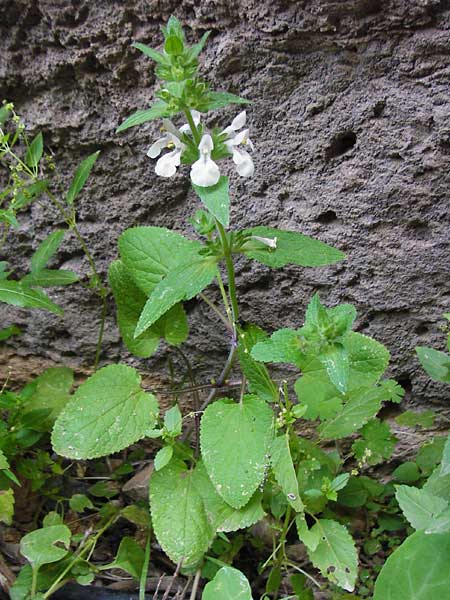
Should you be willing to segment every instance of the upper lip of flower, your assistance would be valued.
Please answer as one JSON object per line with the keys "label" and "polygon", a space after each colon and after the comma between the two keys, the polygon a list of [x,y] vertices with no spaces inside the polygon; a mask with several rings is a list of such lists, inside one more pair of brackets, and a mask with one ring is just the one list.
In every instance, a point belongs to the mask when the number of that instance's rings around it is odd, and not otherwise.
{"label": "upper lip of flower", "polygon": [[195,185],[202,187],[209,187],[214,185],[219,181],[220,173],[218,166],[211,158],[211,153],[214,147],[214,144],[211,135],[207,134],[204,134],[201,139],[198,148],[200,156],[198,160],[193,163],[191,169],[191,179]]}
{"label": "upper lip of flower", "polygon": [[254,175],[254,166],[253,161],[249,153],[242,148],[239,148],[240,145],[248,145],[251,150],[255,148],[249,137],[249,130],[245,129],[241,130],[244,126],[246,122],[246,111],[241,111],[233,120],[230,126],[224,129],[222,133],[226,133],[227,137],[225,144],[228,150],[232,155],[233,162],[235,163],[238,174],[244,177],[248,177]]}

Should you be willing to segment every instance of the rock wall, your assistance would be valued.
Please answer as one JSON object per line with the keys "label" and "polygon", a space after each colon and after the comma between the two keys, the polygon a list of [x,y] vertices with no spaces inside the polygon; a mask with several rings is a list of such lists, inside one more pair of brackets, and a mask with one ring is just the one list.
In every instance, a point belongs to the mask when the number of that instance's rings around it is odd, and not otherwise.
{"label": "rock wall", "polygon": [[[157,122],[116,135],[115,128],[128,114],[151,103],[155,82],[152,63],[130,45],[134,41],[160,45],[159,27],[173,13],[186,24],[190,40],[197,40],[207,29],[213,32],[202,60],[203,72],[215,87],[239,93],[253,101],[247,118],[255,146],[256,177],[250,181],[232,178],[233,218],[238,227],[259,223],[301,231],[335,245],[347,253],[348,261],[330,268],[310,269],[287,267],[275,272],[261,265],[239,262],[238,281],[243,317],[269,330],[301,324],[306,303],[317,290],[325,303],[352,302],[358,309],[358,330],[382,341],[392,352],[391,374],[407,388],[406,404],[421,408],[433,404],[444,409],[449,396],[448,388],[431,383],[414,356],[414,345],[444,346],[441,315],[450,309],[449,206],[450,174],[450,2],[443,0],[145,0],[0,0],[0,96],[13,101],[31,130],[43,130],[47,146],[55,153],[62,183],[66,186],[78,161],[98,148],[102,151],[89,184],[78,202],[79,225],[104,275],[117,253],[117,237],[127,226],[150,224],[190,232],[187,218],[199,204],[189,185],[186,169],[172,181],[158,179],[145,152],[159,131]],[[25,378],[38,364],[65,363],[83,369],[92,363],[100,312],[97,301],[76,284],[52,295],[66,310],[63,319],[40,311],[31,312],[0,305],[0,327],[15,322],[25,330],[22,338],[13,338],[0,349],[1,380],[11,364],[14,379]],[[194,300],[187,304],[192,333],[186,346],[195,356],[196,369],[202,381],[219,372],[228,347],[224,332],[208,308]],[[22,218],[21,230],[9,237],[6,255],[20,271],[25,271],[31,251],[60,221],[54,211],[36,204]],[[102,360],[106,363],[123,360],[163,379],[169,351],[163,347],[149,361],[137,361],[126,352],[119,339],[111,301]],[[70,236],[53,264],[87,273],[87,265],[74,238]],[[231,109],[214,118],[225,126],[237,112]]]}

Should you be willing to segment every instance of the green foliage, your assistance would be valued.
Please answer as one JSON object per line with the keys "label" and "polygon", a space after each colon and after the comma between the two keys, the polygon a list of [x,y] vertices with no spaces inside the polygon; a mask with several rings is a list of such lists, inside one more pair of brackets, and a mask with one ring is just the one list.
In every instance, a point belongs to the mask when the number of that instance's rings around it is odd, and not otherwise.
{"label": "green foliage", "polygon": [[229,189],[228,177],[221,176],[218,182],[214,186],[206,187],[200,187],[193,184],[194,189],[210,213],[214,217],[225,227],[229,227],[229,210],[230,206]]}
{"label": "green foliage", "polygon": [[272,434],[272,412],[265,402],[255,396],[246,395],[239,404],[227,398],[216,401],[205,410],[201,422],[201,451],[206,470],[218,493],[231,506],[238,509],[246,504],[263,480],[268,459],[268,452]]}
{"label": "green foliage", "polygon": [[144,562],[144,552],[142,549],[133,538],[126,536],[121,539],[121,541],[116,556],[113,562],[101,567],[101,570],[118,568],[123,570],[130,574],[134,578],[139,580],[140,578]]}
{"label": "green foliage", "polygon": [[[176,563],[182,559],[184,568],[195,566],[201,559],[211,543],[215,533],[208,521],[202,500],[193,482],[193,472],[187,470],[185,464],[178,460],[172,460],[164,469],[154,472],[150,480],[150,506],[154,531],[161,546],[170,558]],[[171,510],[166,510],[169,505]]]}
{"label": "green foliage", "polygon": [[43,138],[42,133],[38,133],[34,138],[30,144],[25,155],[25,163],[31,168],[36,169],[41,159],[43,152]]}
{"label": "green foliage", "polygon": [[423,367],[430,377],[436,381],[448,383],[450,382],[450,356],[443,352],[427,347],[416,347],[416,352]]}
{"label": "green foliage", "polygon": [[270,377],[268,370],[266,366],[256,361],[251,355],[253,347],[259,342],[267,339],[267,334],[261,329],[255,325],[247,324],[239,334],[238,356],[240,365],[243,373],[247,379],[249,391],[267,402],[274,402],[278,400],[279,393],[277,387]]}
{"label": "green foliage", "polygon": [[55,525],[35,530],[21,538],[20,549],[23,556],[37,569],[43,565],[59,561],[67,555],[70,543],[71,533],[68,527],[64,525]]}
{"label": "green foliage", "polygon": [[432,428],[436,414],[433,410],[426,410],[419,413],[410,410],[404,412],[395,419],[397,423],[402,426],[413,427],[419,426],[423,428]]}
{"label": "green foliage", "polygon": [[158,410],[157,398],[141,389],[141,378],[135,370],[124,365],[110,365],[98,371],[79,387],[58,417],[53,430],[52,439],[53,447],[58,454],[71,458],[84,459],[99,457],[121,450],[145,436],[148,431],[155,427]]}
{"label": "green foliage", "polygon": [[101,151],[97,151],[90,155],[85,159],[81,163],[75,172],[74,177],[68,192],[66,196],[66,201],[68,205],[72,205],[86,182],[97,159]]}
{"label": "green foliage", "polygon": [[224,566],[218,571],[213,580],[206,585],[202,595],[202,600],[252,600],[251,588],[247,579],[240,571],[232,567]]}
{"label": "green foliage", "polygon": [[423,532],[418,531],[406,539],[403,543],[387,560],[380,573],[375,586],[374,600],[431,600],[438,598],[449,599],[450,577],[448,566],[448,557],[450,553],[450,536],[445,534],[428,535]]}
{"label": "green foliage", "polygon": [[414,529],[419,530],[427,530],[434,525],[435,520],[440,516],[448,506],[448,502],[442,498],[433,495],[424,490],[404,485],[396,486],[396,498],[400,507],[408,520]]}
{"label": "green foliage", "polygon": [[289,503],[296,512],[303,512],[303,504],[300,495],[297,478],[291,455],[288,434],[284,434],[278,436],[273,440],[270,451],[272,468],[277,481],[284,493]]}
{"label": "green foliage", "polygon": [[381,421],[377,419],[373,419],[366,424],[361,430],[362,439],[355,442],[352,447],[355,456],[360,462],[374,465],[379,463],[386,459],[390,458],[396,445],[397,439],[391,432],[389,425],[385,422]]}
{"label": "green foliage", "polygon": [[63,315],[63,310],[48,298],[45,293],[37,289],[30,287],[24,283],[16,281],[2,280],[0,283],[0,302],[3,302],[24,308],[35,308],[48,311],[58,315]]}

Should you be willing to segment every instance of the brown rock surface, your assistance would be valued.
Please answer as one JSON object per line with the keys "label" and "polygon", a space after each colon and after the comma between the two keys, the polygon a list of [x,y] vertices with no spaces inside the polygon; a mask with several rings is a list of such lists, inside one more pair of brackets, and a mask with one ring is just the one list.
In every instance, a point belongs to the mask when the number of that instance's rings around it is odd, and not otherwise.
{"label": "brown rock surface", "polygon": [[[116,135],[115,128],[128,114],[151,103],[155,83],[152,63],[130,46],[133,41],[160,45],[159,27],[173,12],[187,25],[189,38],[196,40],[208,29],[213,31],[203,59],[203,71],[216,87],[240,93],[253,101],[247,117],[256,149],[257,176],[251,181],[232,178],[233,218],[238,227],[260,223],[301,231],[339,247],[347,253],[348,261],[330,268],[310,269],[287,267],[277,271],[242,260],[237,269],[243,319],[270,329],[301,324],[305,307],[314,290],[320,292],[324,303],[353,302],[358,310],[358,330],[382,341],[392,351],[392,374],[407,388],[407,403],[416,407],[446,407],[450,389],[431,383],[414,356],[414,345],[444,346],[439,317],[450,308],[449,224],[450,156],[450,4],[445,0],[268,0],[174,1],[0,0],[0,96],[13,100],[30,129],[43,130],[46,143],[55,153],[65,185],[78,162],[97,148],[102,151],[90,184],[78,202],[79,222],[103,274],[117,254],[117,237],[128,226],[150,224],[191,232],[186,220],[198,205],[185,171],[172,181],[158,179],[145,152],[159,130],[156,122]],[[27,312],[0,304],[0,327],[15,322],[25,330],[22,338],[12,338],[0,351],[0,370],[13,361],[21,378],[34,371],[37,363],[92,364],[100,311],[95,299],[76,285],[51,293],[66,310],[63,319],[41,311]],[[219,373],[228,348],[225,334],[209,309],[195,300],[187,304],[192,333],[185,350],[193,353],[198,377],[203,381]],[[9,238],[6,254],[19,272],[25,271],[30,254],[55,225],[61,225],[54,213],[36,204],[22,218],[22,228]],[[124,360],[157,377],[163,374],[168,354],[165,347],[147,362],[131,358],[120,342],[111,301],[102,360],[106,363]],[[54,265],[84,272],[88,269],[74,238],[69,236]],[[236,112],[232,109],[219,114],[218,123],[225,125]]]}

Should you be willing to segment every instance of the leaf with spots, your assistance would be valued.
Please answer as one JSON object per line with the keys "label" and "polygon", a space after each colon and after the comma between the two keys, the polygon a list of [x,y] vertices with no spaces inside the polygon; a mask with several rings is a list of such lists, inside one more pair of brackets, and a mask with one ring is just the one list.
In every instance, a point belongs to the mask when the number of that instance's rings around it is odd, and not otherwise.
{"label": "leaf with spots", "polygon": [[188,471],[185,464],[181,461],[174,459],[161,470],[153,472],[150,481],[150,505],[153,527],[159,543],[168,556],[176,563],[183,559],[183,567],[188,568],[194,566],[200,561],[212,542],[215,532],[208,521],[203,501],[194,484],[192,471]]}
{"label": "leaf with spots", "polygon": [[224,566],[218,571],[213,579],[205,587],[202,596],[202,600],[253,600],[250,585],[246,577],[238,570],[232,567]]}
{"label": "leaf with spots", "polygon": [[201,422],[201,452],[207,472],[219,495],[234,508],[239,509],[248,502],[264,478],[273,428],[273,413],[267,404],[257,396],[246,395],[240,404],[227,398],[216,401],[205,410]]}
{"label": "leaf with spots", "polygon": [[347,591],[352,592],[354,589],[357,576],[358,561],[357,552],[354,542],[351,537],[346,528],[338,522],[326,519],[319,519],[311,529],[310,534],[319,540],[313,551],[311,548],[315,546],[307,547],[308,554],[314,566],[320,570],[323,576],[327,577],[329,580]]}
{"label": "leaf with spots", "polygon": [[289,503],[296,512],[303,512],[304,509],[299,490],[298,482],[290,451],[289,440],[289,436],[287,433],[278,436],[273,440],[270,451],[272,468],[277,482],[283,491]]}
{"label": "leaf with spots", "polygon": [[148,431],[155,427],[158,413],[157,399],[151,394],[144,392],[141,387],[141,378],[135,369],[118,363],[100,369],[80,386],[57,418],[52,435],[53,449],[60,455],[75,459],[89,459],[107,455],[121,450],[144,437]]}

